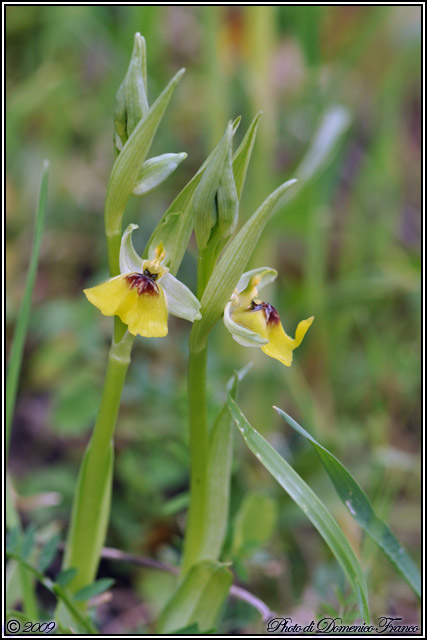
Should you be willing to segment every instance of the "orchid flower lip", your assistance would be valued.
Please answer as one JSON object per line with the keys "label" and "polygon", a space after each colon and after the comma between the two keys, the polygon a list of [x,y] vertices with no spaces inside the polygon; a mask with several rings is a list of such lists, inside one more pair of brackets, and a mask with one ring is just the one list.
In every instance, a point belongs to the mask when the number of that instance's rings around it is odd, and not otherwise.
{"label": "orchid flower lip", "polygon": [[136,289],[139,295],[145,294],[150,295],[158,295],[159,293],[158,285],[153,281],[158,278],[156,273],[154,278],[151,274],[149,275],[145,272],[149,270],[144,270],[144,273],[133,273],[125,276],[126,280],[129,284],[131,289],[134,288]]}
{"label": "orchid flower lip", "polygon": [[277,324],[281,321],[278,313],[276,309],[269,303],[257,301],[259,300],[253,298],[250,309],[252,311],[257,311],[262,310],[266,319],[267,325]]}

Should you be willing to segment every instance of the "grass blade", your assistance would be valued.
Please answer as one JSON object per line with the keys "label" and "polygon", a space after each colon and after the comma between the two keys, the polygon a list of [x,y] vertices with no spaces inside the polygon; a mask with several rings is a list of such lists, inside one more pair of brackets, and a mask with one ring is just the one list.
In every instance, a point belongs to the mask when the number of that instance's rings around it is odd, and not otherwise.
{"label": "grass blade", "polygon": [[337,458],[315,440],[309,433],[287,414],[279,408],[274,407],[278,414],[303,437],[310,441],[320,458],[340,498],[347,508],[349,512],[358,523],[390,560],[417,596],[421,598],[421,576],[415,564],[384,521],[378,518],[367,496],[348,471]]}
{"label": "grass blade", "polygon": [[48,186],[48,163],[46,160],[44,163],[40,189],[36,215],[32,254],[28,271],[24,294],[20,310],[18,316],[10,353],[9,364],[7,373],[6,388],[6,456],[8,455],[11,431],[12,418],[14,411],[19,378],[21,368],[23,351],[30,318],[32,295],[37,271],[40,249],[43,232],[47,198]]}
{"label": "grass blade", "polygon": [[250,450],[304,512],[321,535],[342,567],[357,597],[360,613],[364,622],[369,623],[370,619],[367,590],[363,573],[357,558],[342,531],[333,517],[317,496],[295,471],[251,425],[231,397],[229,396],[228,405],[232,416]]}

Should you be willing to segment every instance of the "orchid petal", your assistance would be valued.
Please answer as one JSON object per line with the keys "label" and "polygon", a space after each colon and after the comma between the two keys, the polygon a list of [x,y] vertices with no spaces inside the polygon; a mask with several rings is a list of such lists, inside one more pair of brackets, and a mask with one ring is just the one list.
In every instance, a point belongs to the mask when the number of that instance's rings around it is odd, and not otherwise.
{"label": "orchid petal", "polygon": [[161,285],[164,289],[167,300],[169,313],[193,322],[201,318],[200,309],[200,302],[187,286],[182,283],[168,272],[161,279]]}

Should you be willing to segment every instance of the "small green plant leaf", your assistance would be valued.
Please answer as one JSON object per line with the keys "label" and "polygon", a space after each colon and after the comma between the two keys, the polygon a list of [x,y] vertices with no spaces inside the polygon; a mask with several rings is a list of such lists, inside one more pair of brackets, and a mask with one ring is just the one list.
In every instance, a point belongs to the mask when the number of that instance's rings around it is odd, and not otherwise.
{"label": "small green plant leaf", "polygon": [[7,552],[14,553],[18,551],[19,544],[20,538],[20,530],[18,526],[14,526],[9,532],[7,538],[6,548]]}
{"label": "small green plant leaf", "polygon": [[57,532],[49,539],[42,549],[40,553],[37,565],[39,570],[43,573],[48,569],[54,559],[57,552],[60,540],[60,536]]}
{"label": "small green plant leaf", "polygon": [[20,553],[23,559],[27,560],[31,554],[34,548],[35,542],[35,537],[36,529],[35,525],[31,524],[25,531],[22,539]]}
{"label": "small green plant leaf", "polygon": [[8,553],[9,557],[17,561],[37,578],[38,581],[58,599],[64,607],[68,614],[73,628],[75,627],[75,623],[77,622],[80,629],[91,634],[96,634],[97,630],[92,623],[90,619],[81,612],[71,600],[63,588],[59,583],[55,583],[34,567],[20,555],[15,553]]}
{"label": "small green plant leaf", "polygon": [[386,523],[377,516],[367,496],[349,472],[335,456],[319,443],[302,427],[292,418],[281,409],[274,407],[277,412],[286,422],[311,443],[318,454],[340,498],[352,516],[390,560],[406,581],[417,596],[421,598],[421,578],[419,570],[392,532]]}
{"label": "small green plant leaf", "polygon": [[56,577],[55,581],[58,585],[62,587],[66,587],[71,581],[74,578],[77,573],[77,569],[73,567],[69,568],[61,571],[60,572]]}
{"label": "small green plant leaf", "polygon": [[336,521],[318,497],[296,472],[251,425],[231,397],[229,397],[228,404],[232,416],[247,445],[261,463],[285,490],[311,521],[331,550],[342,567],[357,597],[359,610],[363,620],[369,623],[370,617],[368,603],[368,595],[364,576],[358,560],[354,552]]}
{"label": "small green plant leaf", "polygon": [[159,619],[157,629],[157,634],[167,634],[182,630],[192,625],[197,625],[202,633],[214,627],[219,617],[232,582],[232,575],[226,565],[209,561],[203,561],[193,566],[182,581],[162,612]]}
{"label": "small green plant leaf", "polygon": [[115,581],[110,578],[103,578],[96,581],[91,584],[80,589],[75,593],[73,599],[77,602],[82,602],[99,595],[111,588]]}

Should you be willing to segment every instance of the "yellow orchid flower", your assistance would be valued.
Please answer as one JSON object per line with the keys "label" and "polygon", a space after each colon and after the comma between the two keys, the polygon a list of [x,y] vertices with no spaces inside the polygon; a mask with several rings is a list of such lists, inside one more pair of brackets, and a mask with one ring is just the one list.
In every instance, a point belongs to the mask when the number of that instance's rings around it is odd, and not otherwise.
{"label": "yellow orchid flower", "polygon": [[86,298],[106,316],[117,315],[128,327],[129,332],[134,335],[138,334],[145,337],[164,337],[168,332],[167,318],[169,313],[192,322],[201,318],[199,301],[186,286],[169,273],[169,269],[161,264],[166,256],[162,243],[158,245],[151,259],[142,260],[133,247],[131,235],[137,225],[129,225],[122,238],[120,252],[120,267],[121,275],[112,278],[94,287],[84,290]]}
{"label": "yellow orchid flower", "polygon": [[272,305],[258,298],[258,293],[261,288],[275,279],[277,275],[277,271],[265,267],[247,272],[241,277],[229,303],[225,306],[224,317],[224,323],[236,341],[244,346],[253,347],[259,347],[268,355],[278,360],[285,366],[290,366],[293,358],[293,352],[301,343],[307,331],[314,320],[314,316],[302,321],[298,324],[294,339],[287,335],[282,326],[278,312]]}

